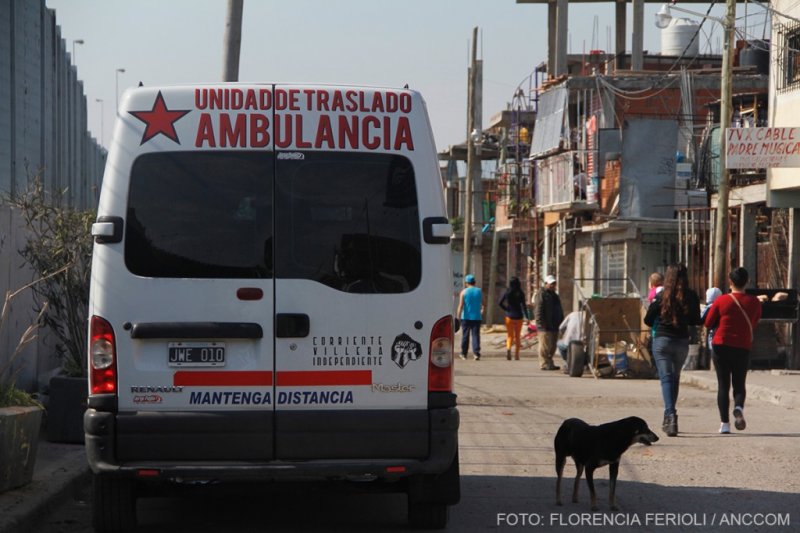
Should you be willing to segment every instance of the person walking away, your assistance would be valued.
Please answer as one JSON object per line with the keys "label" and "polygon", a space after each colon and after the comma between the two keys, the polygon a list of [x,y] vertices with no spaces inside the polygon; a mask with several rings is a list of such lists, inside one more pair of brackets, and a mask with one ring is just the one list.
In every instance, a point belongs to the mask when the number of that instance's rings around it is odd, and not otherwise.
{"label": "person walking away", "polygon": [[664,276],[659,272],[653,272],[649,278],[649,282],[648,303],[652,303],[658,293],[663,290]]}
{"label": "person walking away", "polygon": [[469,274],[465,276],[466,287],[461,291],[458,305],[457,314],[461,319],[462,325],[461,359],[467,358],[470,337],[472,337],[472,347],[474,355],[476,361],[480,360],[480,330],[484,308],[481,289],[476,286],[475,275]]}
{"label": "person walking away", "polygon": [[507,360],[511,360],[511,348],[514,347],[515,351],[514,355],[516,360],[520,360],[521,338],[521,332],[523,325],[523,318],[528,319],[528,312],[525,295],[521,288],[520,280],[516,277],[511,277],[508,288],[498,301],[499,305],[505,312],[505,321],[507,336],[506,342],[507,350]]}
{"label": "person walking away", "polygon": [[717,298],[705,317],[705,326],[710,329],[715,329],[712,340],[712,355],[718,382],[717,402],[721,421],[719,432],[724,435],[730,433],[730,388],[733,384],[734,407],[733,411],[735,428],[741,432],[747,427],[743,412],[746,394],[746,378],[749,365],[749,355],[752,345],[754,332],[762,313],[761,302],[755,297],[744,292],[750,276],[745,268],[739,267],[730,272],[731,293]]}
{"label": "person walking away", "polygon": [[553,363],[553,356],[556,350],[559,327],[563,320],[564,316],[560,298],[556,292],[556,278],[549,274],[545,279],[544,288],[537,292],[534,302],[534,317],[538,331],[539,353],[539,361],[541,370],[556,370],[560,368]]}
{"label": "person walking away", "polygon": [[664,407],[664,417],[662,428],[668,436],[673,437],[678,435],[678,419],[676,407],[679,392],[680,372],[688,354],[690,334],[690,326],[701,325],[699,297],[696,292],[689,288],[688,273],[686,267],[681,264],[672,264],[667,269],[662,292],[658,293],[648,309],[644,319],[645,324],[654,328],[653,355],[659,376]]}
{"label": "person walking away", "polygon": [[582,341],[581,330],[583,318],[582,308],[584,303],[580,301],[578,310],[570,312],[561,323],[559,327],[559,332],[561,336],[557,343],[558,350],[564,362],[564,373],[568,373],[568,356],[570,343],[573,341]]}

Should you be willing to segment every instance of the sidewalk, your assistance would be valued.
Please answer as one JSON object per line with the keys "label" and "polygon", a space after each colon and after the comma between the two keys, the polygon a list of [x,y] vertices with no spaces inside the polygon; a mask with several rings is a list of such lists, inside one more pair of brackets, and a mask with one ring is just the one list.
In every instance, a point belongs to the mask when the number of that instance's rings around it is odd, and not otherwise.
{"label": "sidewalk", "polygon": [[33,481],[24,487],[0,493],[0,533],[17,533],[30,530],[39,518],[47,514],[64,501],[89,479],[89,470],[83,445],[51,443],[41,438],[38,444],[34,469]]}
{"label": "sidewalk", "polygon": [[[38,447],[33,481],[27,486],[0,494],[0,533],[17,533],[30,530],[38,518],[49,512],[72,495],[76,489],[89,480],[90,471],[87,465],[83,444],[58,444],[40,440]],[[800,409],[800,371],[773,370],[769,371],[752,371],[748,373],[747,386],[748,401],[756,400],[794,409]],[[714,372],[708,370],[682,371],[681,383],[715,393],[717,386]],[[482,332],[482,358],[505,358],[505,346],[500,341],[506,337],[504,332]],[[523,351],[523,359],[537,358],[535,345]],[[456,365],[480,365],[481,361],[475,362],[471,357],[466,361],[457,360]],[[565,379],[577,379],[558,373]],[[460,344],[460,336],[457,337],[456,346]],[[593,379],[586,375],[579,379]],[[619,379],[621,387],[625,380]],[[509,365],[516,364],[512,360]]]}
{"label": "sidewalk", "polygon": [[[747,400],[758,400],[789,408],[800,409],[800,371],[782,370],[753,370],[747,373]],[[506,358],[505,342],[506,335],[504,329],[496,326],[492,328],[483,328],[481,334],[482,358]],[[706,390],[716,394],[717,388],[716,376],[713,370],[698,370],[694,371],[682,371],[681,376],[681,383],[687,385]],[[523,359],[538,359],[538,345],[534,342],[531,347],[523,350],[521,355]],[[460,333],[455,335],[456,353],[458,353],[461,339]],[[559,367],[563,362],[557,353],[554,360]],[[469,362],[473,362],[470,350]]]}

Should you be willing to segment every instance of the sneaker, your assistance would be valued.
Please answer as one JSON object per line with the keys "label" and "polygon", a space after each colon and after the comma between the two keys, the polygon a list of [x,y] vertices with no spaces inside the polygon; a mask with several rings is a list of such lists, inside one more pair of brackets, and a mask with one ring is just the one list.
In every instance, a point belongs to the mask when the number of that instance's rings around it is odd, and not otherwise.
{"label": "sneaker", "polygon": [[743,408],[739,407],[734,407],[733,414],[735,419],[734,424],[735,428],[740,431],[744,430],[746,427],[746,422],[743,415]]}
{"label": "sneaker", "polygon": [[719,433],[722,434],[730,434],[730,424],[728,423],[722,422],[719,429]]}
{"label": "sneaker", "polygon": [[467,359],[466,354],[460,354],[459,356],[461,360],[465,360]]}
{"label": "sneaker", "polygon": [[481,357],[480,354],[476,354],[475,356],[475,360],[478,361],[480,361]]}

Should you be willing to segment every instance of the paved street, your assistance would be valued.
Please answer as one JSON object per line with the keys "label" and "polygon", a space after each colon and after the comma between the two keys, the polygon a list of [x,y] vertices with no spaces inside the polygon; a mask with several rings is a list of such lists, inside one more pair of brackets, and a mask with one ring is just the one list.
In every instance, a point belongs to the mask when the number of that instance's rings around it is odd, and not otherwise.
{"label": "paved street", "polygon": [[[480,362],[470,360],[459,365],[457,380],[462,417],[460,436],[462,475],[478,485],[477,494],[467,494],[455,513],[476,531],[520,528],[526,512],[530,522],[540,521],[539,530],[555,530],[579,525],[590,531],[618,530],[659,531],[738,530],[719,523],[723,520],[761,521],[790,520],[791,528],[746,526],[741,531],[796,531],[800,523],[796,505],[800,484],[800,469],[795,452],[800,434],[800,419],[796,411],[753,400],[747,405],[748,430],[726,436],[719,435],[715,393],[683,386],[679,401],[680,437],[668,438],[659,429],[663,412],[657,380],[570,378],[558,372],[543,372],[532,358],[519,362],[484,357]],[[565,417],[580,417],[593,425],[633,415],[643,417],[662,439],[652,447],[634,446],[623,456],[617,488],[618,514],[606,514],[622,526],[610,528],[595,524],[604,516],[589,514],[588,493],[584,480],[580,485],[580,504],[565,503],[562,508],[554,505],[555,474],[552,441],[558,427]],[[607,513],[607,468],[598,470],[595,476],[601,513]],[[569,460],[564,478],[574,477],[575,470]],[[570,479],[562,489],[566,495],[573,485]]]}
{"label": "paved street", "polygon": [[[746,407],[748,430],[723,437],[719,433],[714,392],[683,386],[679,402],[680,437],[668,438],[660,431],[661,401],[656,380],[570,378],[559,372],[542,372],[529,352],[518,363],[485,351],[482,361],[457,361],[456,377],[461,416],[460,449],[463,501],[452,509],[449,531],[651,531],[655,532],[734,531],[778,532],[799,530],[800,521],[797,505],[800,488],[800,462],[797,458],[800,418],[797,411],[753,398]],[[405,498],[400,495],[350,494],[321,487],[270,490],[262,487],[233,494],[199,493],[189,498],[159,498],[139,501],[140,531],[405,531]],[[607,468],[598,469],[595,475],[600,512],[590,513],[585,480],[580,483],[580,504],[568,503],[575,468],[568,460],[564,486],[565,506],[554,505],[553,435],[564,418],[577,416],[591,423],[601,423],[632,415],[643,417],[662,439],[650,448],[636,444],[623,456],[617,489],[618,513],[609,513],[607,501]],[[90,531],[88,495],[86,490],[57,510],[35,531],[69,533]]]}

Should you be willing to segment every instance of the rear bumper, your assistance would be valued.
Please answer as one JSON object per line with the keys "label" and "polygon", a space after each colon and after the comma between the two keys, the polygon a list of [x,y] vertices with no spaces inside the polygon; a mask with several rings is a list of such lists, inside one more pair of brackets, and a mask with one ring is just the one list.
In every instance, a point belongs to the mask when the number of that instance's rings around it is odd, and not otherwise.
{"label": "rear bumper", "polygon": [[[300,447],[300,458],[287,459],[289,446],[273,445],[273,437],[270,432],[271,424],[254,424],[255,413],[198,413],[120,414],[88,409],[84,416],[85,444],[89,465],[95,474],[138,478],[146,469],[150,481],[245,481],[342,479],[363,480],[393,480],[416,474],[438,474],[447,470],[456,455],[459,415],[456,407],[440,407],[414,413],[380,412],[369,413],[371,419],[385,418],[384,428],[395,426],[391,435],[385,431],[324,432],[314,439],[302,432],[283,440],[293,446],[305,439],[313,444]],[[309,413],[313,420],[321,415],[336,421],[353,424],[354,412]],[[273,454],[282,448],[286,450],[275,458]],[[411,435],[408,443],[403,442],[404,435]],[[344,453],[353,449],[357,453]],[[275,442],[282,442],[279,435]]]}

